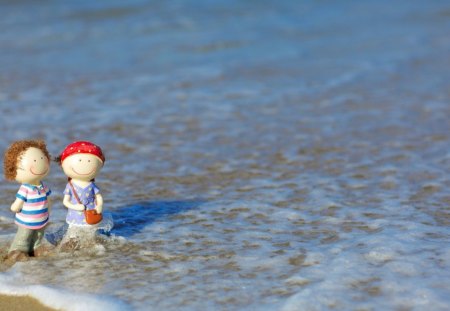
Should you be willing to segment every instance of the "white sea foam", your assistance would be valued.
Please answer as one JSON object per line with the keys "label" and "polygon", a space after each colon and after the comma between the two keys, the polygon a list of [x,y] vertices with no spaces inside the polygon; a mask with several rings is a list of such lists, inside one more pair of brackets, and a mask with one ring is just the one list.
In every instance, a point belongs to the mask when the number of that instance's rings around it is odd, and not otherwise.
{"label": "white sea foam", "polygon": [[131,308],[124,303],[114,298],[102,295],[94,295],[83,293],[76,293],[61,289],[40,285],[27,285],[22,283],[21,280],[22,276],[13,270],[5,274],[0,274],[0,293],[2,294],[16,296],[30,296],[40,301],[43,305],[60,310],[69,311],[98,311],[102,310],[115,311],[131,310]]}
{"label": "white sea foam", "polygon": [[[341,242],[343,252],[335,252],[336,247],[322,248],[320,253],[313,253],[305,258],[304,267],[299,274],[293,276],[286,281],[287,284],[297,284],[302,288],[282,305],[281,310],[285,311],[308,310],[351,309],[353,305],[357,303],[359,307],[368,309],[415,308],[425,308],[430,305],[435,310],[447,310],[448,304],[445,293],[448,288],[442,281],[448,273],[441,269],[440,274],[435,274],[436,268],[432,262],[427,259],[430,253],[435,254],[436,260],[444,264],[448,257],[448,249],[440,250],[439,244],[431,245],[424,245],[420,254],[409,255],[418,246],[418,241],[402,242],[402,238],[388,231],[377,234],[377,238],[365,239],[367,252],[360,254],[361,250],[356,247],[348,247],[345,242]],[[369,294],[373,297],[371,302],[357,302],[359,298]],[[415,229],[417,234],[425,228],[417,225]],[[352,245],[358,244],[362,245],[362,241],[353,241]]]}

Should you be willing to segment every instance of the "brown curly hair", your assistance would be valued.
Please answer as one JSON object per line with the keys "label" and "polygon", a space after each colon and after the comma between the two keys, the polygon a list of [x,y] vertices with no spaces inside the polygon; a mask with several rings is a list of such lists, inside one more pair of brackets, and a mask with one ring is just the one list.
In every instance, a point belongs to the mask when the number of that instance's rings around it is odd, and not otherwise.
{"label": "brown curly hair", "polygon": [[16,141],[12,143],[6,151],[4,155],[4,160],[3,164],[4,168],[4,175],[7,180],[14,180],[17,174],[17,170],[19,161],[22,155],[27,149],[32,147],[40,149],[44,153],[46,157],[50,160],[50,155],[47,149],[46,144],[43,140],[19,140],[21,141]]}

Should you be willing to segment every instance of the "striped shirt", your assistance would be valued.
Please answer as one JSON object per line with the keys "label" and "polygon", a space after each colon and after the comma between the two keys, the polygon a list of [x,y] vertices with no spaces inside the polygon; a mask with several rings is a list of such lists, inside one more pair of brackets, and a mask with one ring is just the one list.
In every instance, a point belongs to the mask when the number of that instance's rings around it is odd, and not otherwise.
{"label": "striped shirt", "polygon": [[22,184],[16,196],[18,198],[24,201],[22,209],[19,213],[16,213],[15,219],[15,223],[19,226],[30,229],[36,230],[44,227],[48,223],[49,217],[48,209],[47,204],[47,197],[51,194],[51,190],[45,185],[42,183],[38,186],[26,184]]}

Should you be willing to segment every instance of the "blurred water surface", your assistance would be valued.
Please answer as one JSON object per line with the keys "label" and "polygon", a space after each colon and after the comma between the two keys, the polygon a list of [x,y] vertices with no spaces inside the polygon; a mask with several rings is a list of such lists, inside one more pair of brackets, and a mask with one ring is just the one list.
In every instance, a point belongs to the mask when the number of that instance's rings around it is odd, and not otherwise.
{"label": "blurred water surface", "polygon": [[[450,4],[445,1],[221,1],[0,1],[0,123],[2,151],[14,140],[35,137],[45,138],[54,156],[73,140],[90,139],[103,147],[108,161],[97,179],[109,210],[115,218],[116,229],[89,253],[60,254],[22,264],[3,272],[29,284],[40,284],[67,291],[115,296],[137,310],[222,309],[238,310],[415,309],[444,310],[450,308],[450,178],[450,104]],[[0,184],[3,207],[0,211],[1,245],[5,252],[15,230],[9,207],[19,186],[4,181]],[[65,212],[61,202],[66,179],[56,163],[47,181],[53,189],[55,205],[52,220],[54,228],[63,224]]]}

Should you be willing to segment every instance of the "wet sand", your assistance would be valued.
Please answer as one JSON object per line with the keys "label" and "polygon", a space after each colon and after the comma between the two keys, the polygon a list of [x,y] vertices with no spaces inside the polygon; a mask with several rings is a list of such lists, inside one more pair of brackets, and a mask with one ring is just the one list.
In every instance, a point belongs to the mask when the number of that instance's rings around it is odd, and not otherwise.
{"label": "wet sand", "polygon": [[37,300],[31,297],[27,296],[18,296],[0,295],[0,310],[19,311],[27,311],[31,310],[36,311],[53,311],[57,309],[49,308],[43,305]]}

